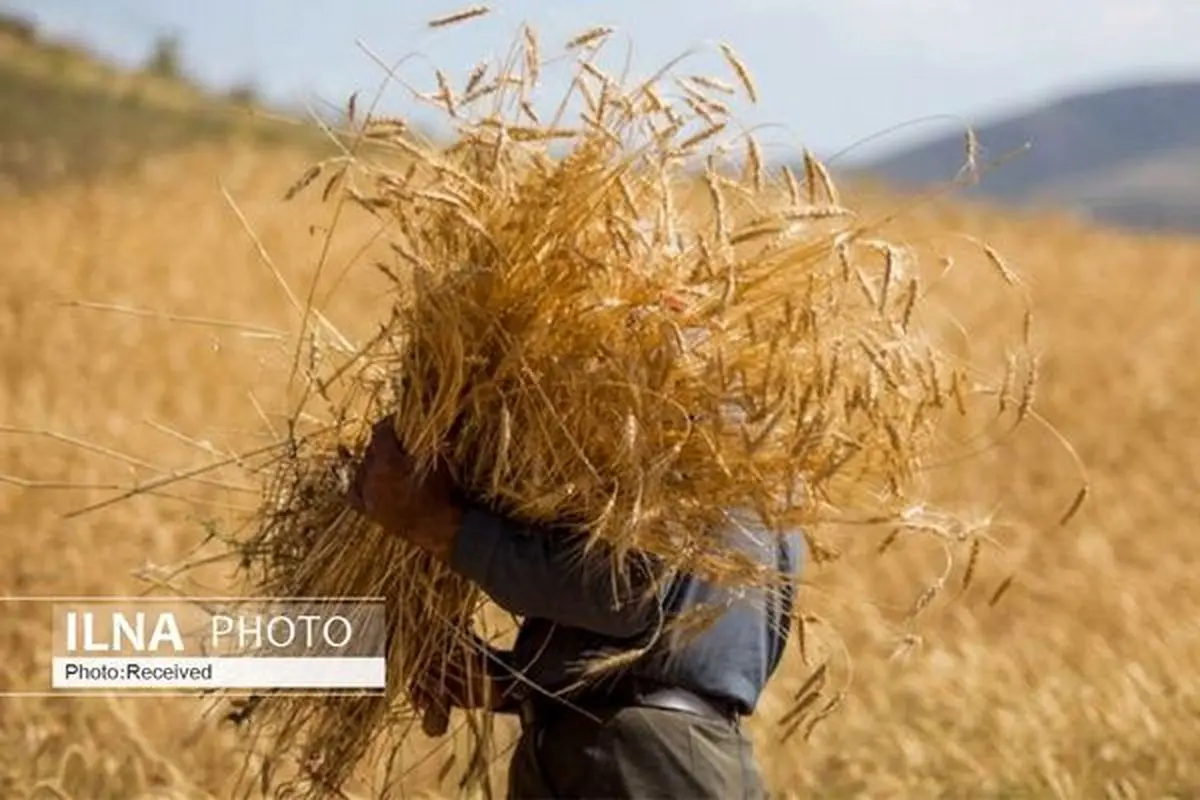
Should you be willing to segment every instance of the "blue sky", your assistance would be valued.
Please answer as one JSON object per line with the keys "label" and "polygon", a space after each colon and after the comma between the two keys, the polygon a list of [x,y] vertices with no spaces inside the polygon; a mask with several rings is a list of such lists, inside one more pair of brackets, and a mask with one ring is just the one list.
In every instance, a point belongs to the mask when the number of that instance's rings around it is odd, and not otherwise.
{"label": "blue sky", "polygon": [[[183,38],[186,66],[198,79],[220,88],[248,80],[276,100],[343,103],[352,91],[374,92],[383,74],[356,41],[390,61],[415,51],[427,57],[411,62],[404,75],[426,86],[434,64],[462,77],[480,59],[501,55],[524,20],[538,28],[548,51],[591,24],[616,26],[621,47],[633,43],[635,68],[643,73],[695,45],[727,40],[737,48],[756,74],[762,97],[759,107],[738,114],[749,122],[779,124],[768,140],[791,146],[806,145],[826,155],[892,127],[934,115],[958,115],[973,123],[1075,90],[1153,78],[1200,77],[1200,0],[745,0],[714,2],[671,0],[493,1],[493,15],[439,32],[426,29],[423,21],[464,6],[465,2],[369,0],[0,0],[0,7],[35,19],[46,32],[83,41],[99,52],[126,63],[141,62],[155,37],[172,32]],[[860,157],[936,131],[936,122],[913,126],[855,152]],[[406,113],[408,100],[398,91],[388,95],[392,112]],[[718,61],[701,59],[697,64],[719,67]]]}

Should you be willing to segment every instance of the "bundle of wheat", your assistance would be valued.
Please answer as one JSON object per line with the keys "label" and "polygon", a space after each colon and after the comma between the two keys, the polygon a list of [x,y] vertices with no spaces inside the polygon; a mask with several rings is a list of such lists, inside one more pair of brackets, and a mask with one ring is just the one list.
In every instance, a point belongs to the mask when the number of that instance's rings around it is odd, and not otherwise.
{"label": "bundle of wheat", "polygon": [[405,713],[403,689],[461,648],[485,598],[464,580],[398,541],[389,541],[344,506],[344,477],[371,419],[394,412],[398,439],[424,469],[445,463],[471,498],[531,523],[564,524],[610,546],[616,561],[637,550],[667,566],[728,582],[764,585],[779,579],[710,533],[731,508],[753,508],[773,531],[805,529],[850,508],[861,517],[902,520],[919,493],[921,468],[935,455],[939,418],[999,393],[1018,417],[1028,413],[1033,371],[1025,361],[993,384],[938,349],[936,336],[921,325],[922,287],[905,250],[885,242],[843,205],[823,166],[806,154],[802,176],[768,170],[756,139],[735,130],[722,95],[757,95],[748,70],[727,47],[728,80],[703,76],[674,79],[673,66],[642,82],[621,81],[598,68],[596,56],[608,32],[595,28],[569,43],[577,69],[558,116],[542,122],[532,101],[543,64],[531,29],[506,63],[478,67],[458,91],[440,71],[431,102],[445,112],[457,135],[449,145],[422,142],[399,120],[366,117],[357,138],[375,145],[312,168],[301,184],[333,170],[328,190],[387,222],[396,259],[396,312],[379,337],[341,365],[321,388],[352,386],[333,401],[338,421],[291,450],[276,468],[276,488],[245,554],[261,590],[276,595],[387,596],[391,605],[390,698],[323,701],[267,697],[262,712],[287,733],[305,732],[306,760],[319,787],[339,786],[381,730]]}

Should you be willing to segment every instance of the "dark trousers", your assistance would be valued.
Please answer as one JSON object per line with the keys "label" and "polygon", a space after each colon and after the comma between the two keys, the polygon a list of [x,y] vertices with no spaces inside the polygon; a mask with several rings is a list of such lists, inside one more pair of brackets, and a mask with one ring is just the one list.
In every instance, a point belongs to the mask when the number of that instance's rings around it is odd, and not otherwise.
{"label": "dark trousers", "polygon": [[734,800],[766,798],[749,739],[731,723],[678,711],[633,706],[593,713],[593,718],[571,711],[525,727],[510,764],[508,798],[673,798]]}

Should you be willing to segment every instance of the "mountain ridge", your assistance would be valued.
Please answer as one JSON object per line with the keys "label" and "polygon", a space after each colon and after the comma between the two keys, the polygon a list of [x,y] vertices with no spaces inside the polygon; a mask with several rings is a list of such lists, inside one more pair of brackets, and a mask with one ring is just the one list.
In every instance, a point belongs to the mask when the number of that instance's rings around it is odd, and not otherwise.
{"label": "mountain ridge", "polygon": [[[980,163],[1028,145],[1028,150],[985,173],[978,185],[963,188],[963,194],[1011,205],[1049,205],[1118,226],[1146,229],[1200,231],[1200,80],[1174,79],[1121,85],[1068,95],[1007,115],[994,117],[972,129],[981,148]],[[965,161],[964,135],[962,131],[937,136],[856,165],[853,171],[900,189],[918,188],[951,180]]]}

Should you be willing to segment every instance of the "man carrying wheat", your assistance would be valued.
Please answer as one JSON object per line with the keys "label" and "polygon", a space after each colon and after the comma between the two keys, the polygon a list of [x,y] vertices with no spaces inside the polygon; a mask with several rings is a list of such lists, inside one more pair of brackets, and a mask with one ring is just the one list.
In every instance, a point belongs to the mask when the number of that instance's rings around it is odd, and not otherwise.
{"label": "man carrying wheat", "polygon": [[[792,592],[746,591],[742,597],[687,576],[675,577],[655,602],[638,602],[652,577],[636,562],[614,583],[608,558],[598,546],[584,555],[575,537],[523,526],[475,505],[458,502],[450,477],[441,471],[419,480],[396,438],[391,420],[377,424],[351,494],[354,503],[381,527],[421,547],[482,588],[502,608],[524,619],[512,651],[502,653],[481,649],[474,664],[459,667],[466,679],[419,700],[429,714],[447,706],[478,707],[487,701],[494,712],[519,712],[524,730],[510,765],[509,797],[623,797],[752,798],[766,794],[750,743],[741,729],[741,719],[751,714],[780,660],[792,618]],[[684,642],[657,641],[617,678],[577,690],[583,664],[598,652],[634,648],[654,635],[666,618],[704,605],[724,609],[718,618]],[[802,561],[801,537],[770,534],[737,515],[730,515],[729,538],[736,547],[768,568],[795,577]]]}
{"label": "man carrying wheat", "polygon": [[[944,422],[979,401],[1028,415],[1036,373],[1007,358],[1002,379],[941,345],[946,314],[911,251],[878,238],[891,216],[863,221],[844,204],[825,167],[805,151],[802,175],[765,169],[762,149],[724,102],[738,89],[717,77],[674,78],[675,59],[648,79],[610,76],[593,60],[611,29],[597,26],[568,43],[576,73],[554,119],[539,123],[533,99],[544,64],[530,28],[506,64],[481,64],[459,91],[438,71],[439,92],[426,98],[447,113],[456,141],[426,140],[391,117],[362,121],[362,140],[383,147],[377,160],[365,147],[308,169],[295,191],[332,169],[325,192],[369,213],[388,233],[394,263],[376,262],[394,284],[392,315],[378,335],[304,394],[330,402],[333,424],[298,443],[277,463],[255,534],[238,552],[265,597],[357,596],[386,589],[395,601],[386,669],[407,686],[429,734],[445,731],[447,707],[520,714],[524,731],[509,770],[512,797],[753,797],[765,790],[742,728],[778,665],[793,616],[793,587],[802,561],[800,527],[851,520],[896,521],[895,535],[918,526],[929,466],[946,462]],[[345,784],[391,717],[390,697],[315,704],[274,695],[260,717],[286,734],[278,748],[296,746],[316,797]],[[462,645],[472,618],[484,607],[480,591],[523,621],[511,652]],[[720,51],[748,101],[758,97],[746,67],[724,43]],[[366,415],[383,416],[360,460],[358,421]],[[439,21],[445,25],[485,13],[474,9]],[[1016,280],[988,250],[1007,285]],[[347,468],[359,468],[347,494]]]}

